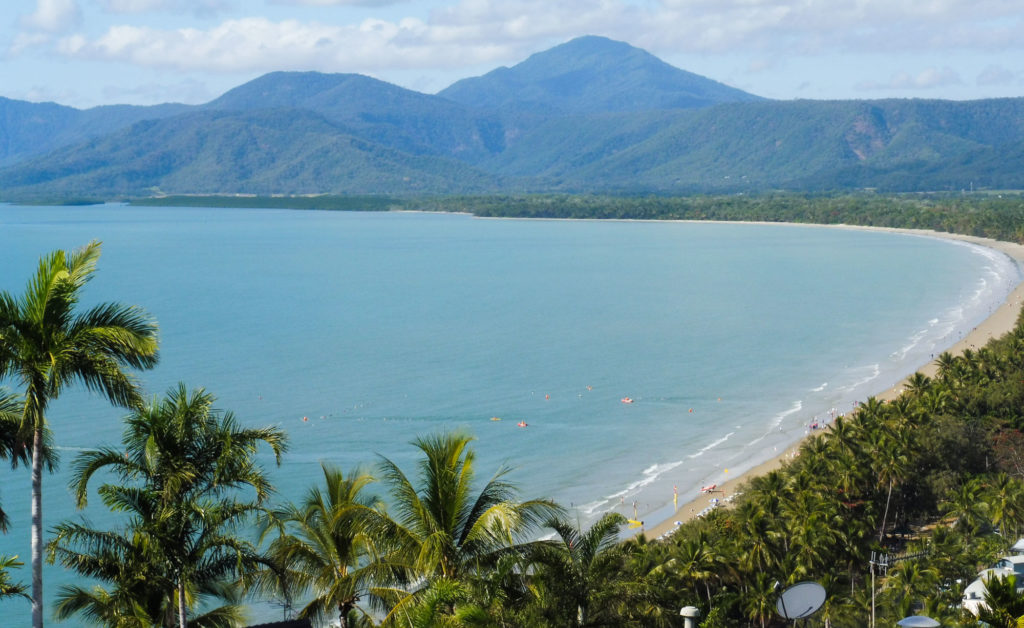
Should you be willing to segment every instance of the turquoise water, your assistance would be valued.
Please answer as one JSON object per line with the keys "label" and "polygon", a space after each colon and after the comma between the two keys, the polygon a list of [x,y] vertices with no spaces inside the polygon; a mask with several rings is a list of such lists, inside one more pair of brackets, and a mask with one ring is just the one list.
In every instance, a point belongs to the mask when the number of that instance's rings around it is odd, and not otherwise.
{"label": "turquoise water", "polygon": [[[178,381],[209,389],[247,425],[278,424],[289,432],[293,445],[275,479],[282,498],[297,499],[317,475],[320,461],[372,465],[381,454],[407,466],[414,458],[411,438],[443,429],[466,428],[476,436],[482,476],[506,462],[516,468],[511,477],[528,497],[551,497],[576,510],[584,524],[611,508],[655,522],[670,517],[673,485],[686,501],[704,484],[721,481],[773,456],[803,434],[809,424],[886,388],[953,343],[988,314],[1022,277],[1010,259],[987,249],[938,239],[876,232],[778,225],[496,220],[457,215],[103,207],[53,208],[0,207],[0,288],[20,294],[41,253],[101,239],[105,252],[83,305],[107,299],[140,304],[156,316],[161,326],[161,365],[140,375],[148,394],[160,394]],[[78,450],[119,442],[123,412],[79,391],[62,398],[49,413],[66,471]],[[0,552],[28,557],[28,472],[1,470],[3,504],[15,525],[0,541]],[[76,515],[63,472],[44,478],[46,526]],[[68,574],[53,566],[47,573],[48,605]],[[5,601],[0,608],[18,626],[29,605]],[[111,522],[101,508],[86,513],[97,526]]]}

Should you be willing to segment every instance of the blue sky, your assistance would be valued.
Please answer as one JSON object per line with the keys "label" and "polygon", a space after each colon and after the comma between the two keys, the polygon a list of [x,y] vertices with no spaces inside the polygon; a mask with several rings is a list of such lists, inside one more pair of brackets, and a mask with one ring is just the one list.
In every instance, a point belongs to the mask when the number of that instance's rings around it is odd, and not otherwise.
{"label": "blue sky", "polygon": [[782,99],[919,98],[965,99],[1024,96],[1024,3],[1019,0],[440,0],[420,1],[358,0],[5,0],[0,26],[0,96],[31,101],[51,101],[82,108],[105,104],[202,103],[266,72],[288,69],[362,73],[430,94],[461,78],[478,75],[502,65],[514,65],[531,54],[584,34],[604,35],[643,48],[676,66],[766,97]]}

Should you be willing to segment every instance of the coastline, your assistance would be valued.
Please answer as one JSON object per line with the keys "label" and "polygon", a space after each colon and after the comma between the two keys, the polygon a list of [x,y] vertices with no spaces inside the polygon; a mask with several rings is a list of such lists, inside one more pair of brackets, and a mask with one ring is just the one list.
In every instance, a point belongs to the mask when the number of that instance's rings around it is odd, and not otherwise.
{"label": "coastline", "polygon": [[[674,514],[664,521],[636,530],[644,533],[648,539],[658,538],[670,532],[677,526],[676,522],[685,523],[695,518],[699,512],[710,505],[713,498],[724,499],[735,494],[738,488],[750,479],[766,474],[781,467],[785,461],[792,458],[806,439],[817,436],[813,433],[802,437],[788,446],[777,456],[765,461],[722,483],[714,493],[702,494],[691,500],[680,503]],[[954,355],[961,355],[965,349],[976,349],[982,347],[990,340],[1004,335],[1013,329],[1020,314],[1024,300],[1024,280],[1011,290],[1004,302],[994,309],[989,316],[946,350]],[[782,223],[760,222],[752,224],[783,224],[797,226],[868,230],[962,241],[991,249],[1006,255],[1024,269],[1024,245],[973,236],[932,231],[879,227],[866,227],[847,225],[814,225],[799,223]],[[896,398],[902,390],[905,378],[894,386],[878,392],[874,396],[881,400],[890,401]],[[918,367],[916,371],[933,378],[937,371],[936,364],[932,361]],[[713,222],[709,221],[680,221],[685,222]]]}

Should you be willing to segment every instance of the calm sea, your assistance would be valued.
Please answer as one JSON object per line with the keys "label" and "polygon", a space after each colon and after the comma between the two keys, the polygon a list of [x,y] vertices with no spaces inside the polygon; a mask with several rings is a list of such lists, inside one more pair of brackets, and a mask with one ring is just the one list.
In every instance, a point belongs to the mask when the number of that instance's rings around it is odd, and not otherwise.
{"label": "calm sea", "polygon": [[[626,222],[486,220],[460,215],[102,207],[66,208],[0,206],[0,288],[20,294],[41,253],[103,240],[103,259],[82,305],[110,299],[143,305],[161,326],[161,365],[140,375],[148,394],[158,395],[179,381],[207,388],[246,425],[278,424],[291,434],[291,451],[274,475],[281,499],[298,499],[318,475],[320,462],[373,465],[381,454],[408,468],[415,459],[411,438],[448,429],[467,429],[476,436],[481,479],[508,463],[524,497],[551,497],[575,510],[584,524],[612,508],[653,522],[670,517],[674,486],[682,502],[694,496],[701,485],[720,482],[774,455],[819,420],[891,385],[949,346],[990,312],[1022,277],[1016,263],[992,250],[938,239],[876,232],[777,225]],[[79,391],[62,397],[49,414],[63,460],[62,471],[44,479],[46,526],[75,515],[65,473],[78,450],[119,443],[123,412]],[[12,530],[0,539],[0,552],[28,558],[28,472],[1,470],[3,506],[13,520]],[[9,626],[27,623],[29,604],[15,600],[0,605]],[[49,605],[58,584],[74,580],[58,566],[46,572]],[[100,507],[86,513],[98,527],[113,521]]]}

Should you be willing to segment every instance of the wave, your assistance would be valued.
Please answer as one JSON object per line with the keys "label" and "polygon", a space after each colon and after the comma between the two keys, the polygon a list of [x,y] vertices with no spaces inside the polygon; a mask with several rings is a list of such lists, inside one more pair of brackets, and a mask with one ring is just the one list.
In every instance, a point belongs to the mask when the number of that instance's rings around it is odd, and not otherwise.
{"label": "wave", "polygon": [[[614,508],[614,502],[616,498],[621,500],[628,495],[634,494],[644,487],[654,482],[663,474],[681,465],[681,461],[666,463],[656,463],[643,470],[642,478],[631,483],[624,489],[603,498],[581,505],[578,509],[588,517],[594,514],[604,505],[612,503],[612,507],[603,510],[608,511]],[[719,440],[724,441],[728,436]]]}
{"label": "wave", "polygon": [[737,432],[730,432],[730,433],[704,447],[694,454],[688,456],[689,459],[694,459],[701,456],[708,451],[727,441],[731,437]]}
{"label": "wave", "polygon": [[841,388],[841,392],[851,392],[864,385],[869,383],[880,376],[881,372],[881,365],[878,363],[860,368],[865,369],[871,369],[871,374],[861,379],[855,381],[849,385]]}
{"label": "wave", "polygon": [[774,428],[779,427],[787,417],[803,409],[803,404],[801,400],[796,400],[789,409],[778,414],[774,417],[771,426]]}
{"label": "wave", "polygon": [[820,386],[811,389],[811,392],[821,392],[827,388],[829,384],[828,382],[824,382]]}

